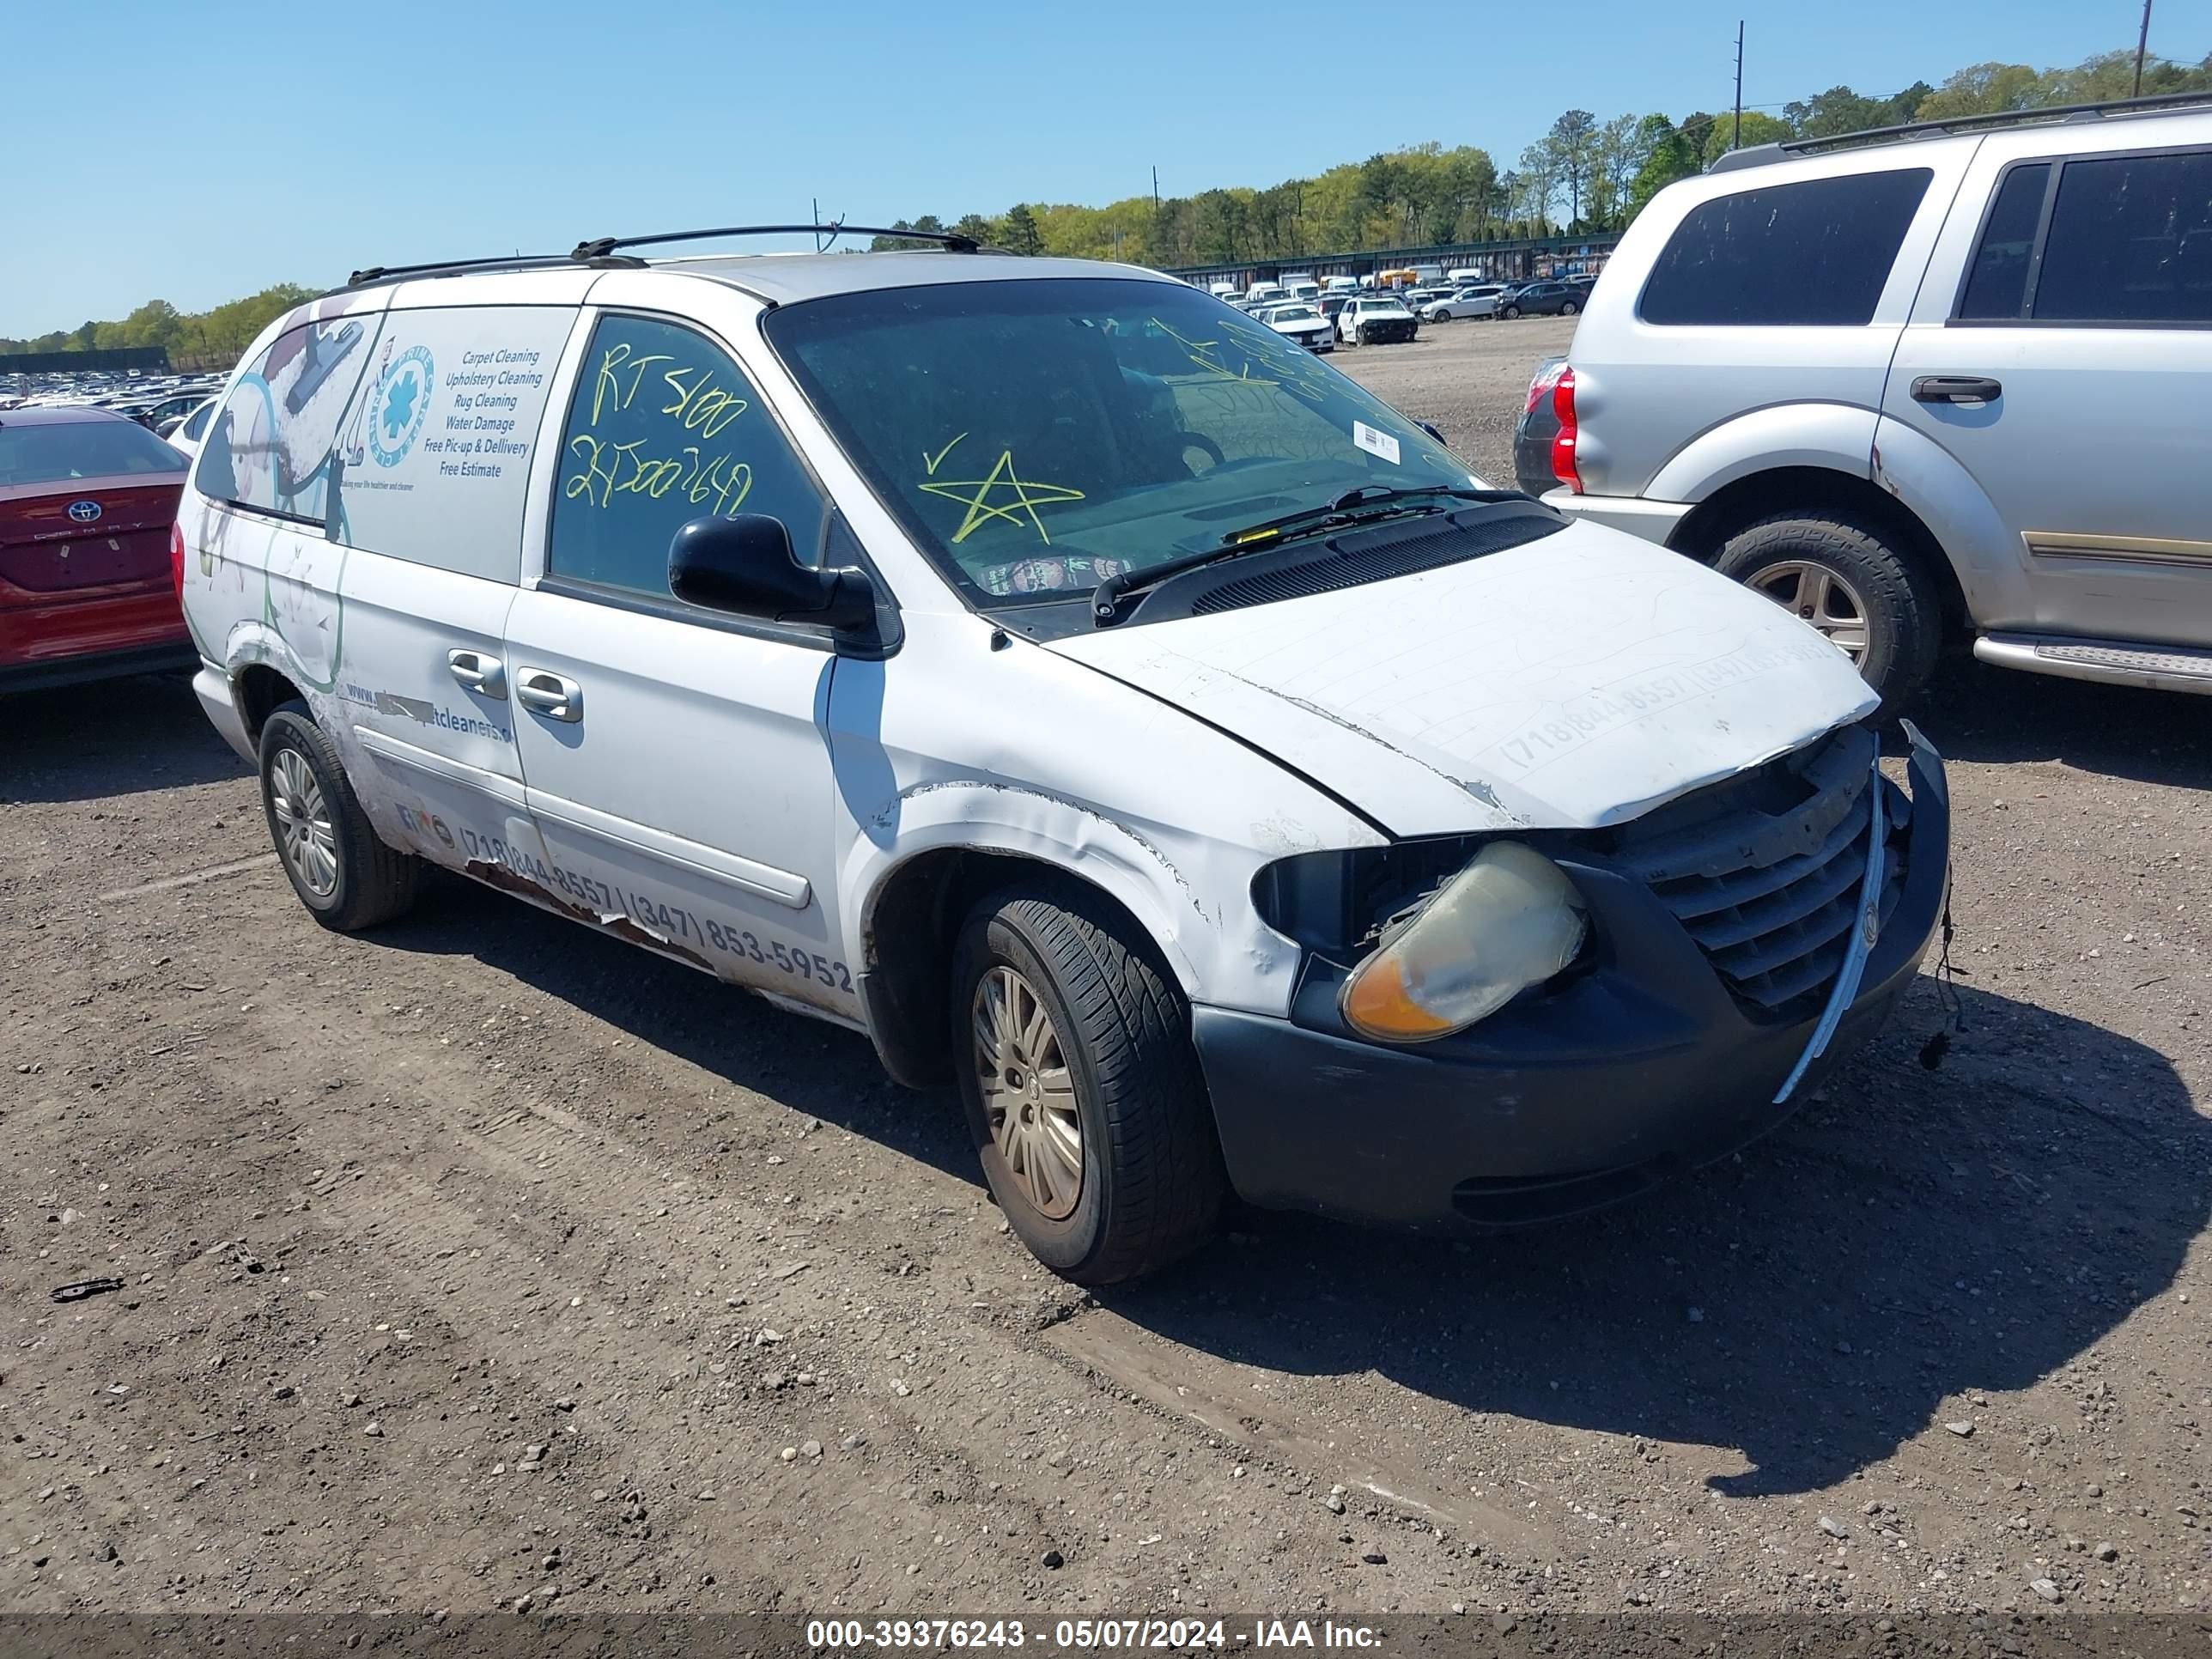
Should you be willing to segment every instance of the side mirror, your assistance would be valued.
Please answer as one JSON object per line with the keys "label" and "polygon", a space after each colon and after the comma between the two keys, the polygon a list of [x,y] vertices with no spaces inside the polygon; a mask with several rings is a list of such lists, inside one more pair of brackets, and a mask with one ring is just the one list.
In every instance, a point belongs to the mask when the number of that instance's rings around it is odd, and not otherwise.
{"label": "side mirror", "polygon": [[876,596],[868,577],[857,568],[814,568],[795,560],[784,523],[769,515],[744,514],[728,518],[702,517],[680,526],[671,543],[668,569],[671,591],[679,599],[703,608],[769,621],[810,623],[841,631],[864,629],[874,621]]}

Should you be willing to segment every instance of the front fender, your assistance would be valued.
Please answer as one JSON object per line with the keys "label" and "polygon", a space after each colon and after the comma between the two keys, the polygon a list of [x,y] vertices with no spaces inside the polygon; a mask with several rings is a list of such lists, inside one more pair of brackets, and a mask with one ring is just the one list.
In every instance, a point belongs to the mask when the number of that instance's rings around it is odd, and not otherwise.
{"label": "front fender", "polygon": [[[877,907],[894,875],[915,859],[942,849],[1020,857],[1102,889],[1129,911],[1153,942],[1187,996],[1198,997],[1203,986],[1218,988],[1220,975],[1208,971],[1219,952],[1224,918],[1203,908],[1190,878],[1159,846],[1074,800],[999,779],[955,779],[920,784],[903,791],[887,811],[896,822],[896,838],[890,846],[865,835],[854,841],[841,877],[842,915],[859,918],[856,959],[873,962]],[[1261,927],[1254,930],[1279,948],[1279,970],[1285,977],[1296,969],[1296,949]],[[1281,998],[1287,1006],[1287,976]]]}
{"label": "front fender", "polygon": [[1841,403],[1774,404],[1731,419],[1701,434],[1675,453],[1639,494],[1656,501],[1697,504],[1741,478],[1784,467],[1814,467],[1841,471],[1863,479],[1869,476],[1878,416],[1870,410]]}

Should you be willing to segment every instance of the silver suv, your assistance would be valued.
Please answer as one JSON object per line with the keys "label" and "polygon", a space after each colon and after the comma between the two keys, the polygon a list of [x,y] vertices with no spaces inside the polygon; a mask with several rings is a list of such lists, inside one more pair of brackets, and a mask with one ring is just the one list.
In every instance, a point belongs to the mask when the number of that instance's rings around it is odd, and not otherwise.
{"label": "silver suv", "polygon": [[2067,677],[2212,693],[2212,112],[2202,94],[1941,124],[1732,153],[1706,175],[1664,190],[1632,226],[1589,301],[1556,386],[1531,387],[1531,412],[1556,416],[1548,502],[1707,561],[1790,607],[1844,649],[1893,712],[1920,689],[1947,638],[1968,639],[1983,661]]}

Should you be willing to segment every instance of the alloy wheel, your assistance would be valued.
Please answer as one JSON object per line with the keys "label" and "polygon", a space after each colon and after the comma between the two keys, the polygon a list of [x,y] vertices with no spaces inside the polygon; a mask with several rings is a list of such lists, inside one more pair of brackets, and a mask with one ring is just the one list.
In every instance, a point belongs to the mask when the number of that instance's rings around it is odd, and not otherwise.
{"label": "alloy wheel", "polygon": [[1073,1213],[1081,1195],[1084,1168],[1082,1129],[1071,1071],[1052,1020],[1036,991],[1018,970],[1003,964],[993,968],[978,981],[972,1001],[974,1058],[989,1133],[1007,1171],[1026,1200],[1047,1219],[1060,1220]]}
{"label": "alloy wheel", "polygon": [[272,759],[268,786],[271,809],[276,823],[280,853],[294,876],[318,898],[326,898],[335,891],[339,876],[334,829],[323,792],[304,756],[289,747],[278,750]]}
{"label": "alloy wheel", "polygon": [[1869,646],[1867,608],[1859,592],[1837,572],[1819,564],[1789,560],[1766,567],[1750,578],[1748,586],[1788,609],[1819,630],[1856,666],[1863,662]]}

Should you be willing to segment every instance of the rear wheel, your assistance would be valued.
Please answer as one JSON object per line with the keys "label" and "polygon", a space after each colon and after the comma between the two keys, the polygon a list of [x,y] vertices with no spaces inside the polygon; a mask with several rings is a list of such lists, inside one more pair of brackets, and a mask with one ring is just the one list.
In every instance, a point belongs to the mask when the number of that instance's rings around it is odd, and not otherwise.
{"label": "rear wheel", "polygon": [[1560,310],[1560,314],[1564,316],[1571,316],[1577,313],[1578,307],[1577,302],[1571,301],[1563,301]]}
{"label": "rear wheel", "polygon": [[1941,606],[1933,583],[1917,562],[1893,545],[1882,534],[1847,519],[1787,514],[1760,520],[1729,538],[1715,567],[1784,606],[1820,632],[1847,657],[1881,700],[1881,719],[1893,719],[1916,698],[1933,671],[1941,643]]}
{"label": "rear wheel", "polygon": [[293,700],[271,711],[262,729],[259,756],[264,812],[278,856],[296,895],[319,921],[337,932],[359,931],[392,919],[412,907],[421,875],[418,860],[386,846],[370,826],[327,735],[317,725],[305,703]]}
{"label": "rear wheel", "polygon": [[955,955],[951,1011],[963,1096],[988,1182],[1012,1229],[1042,1264],[1078,1284],[1103,1285],[1144,1274],[1185,1254],[1211,1234],[1226,1186],[1206,1094],[1188,1035],[1188,1006],[1128,922],[1080,889],[1012,888],[981,902],[966,920]]}

